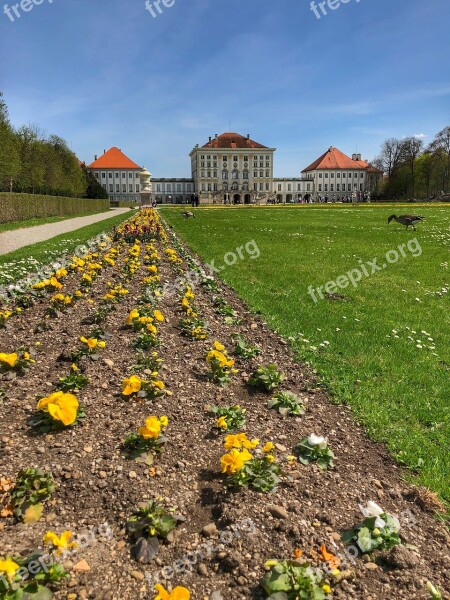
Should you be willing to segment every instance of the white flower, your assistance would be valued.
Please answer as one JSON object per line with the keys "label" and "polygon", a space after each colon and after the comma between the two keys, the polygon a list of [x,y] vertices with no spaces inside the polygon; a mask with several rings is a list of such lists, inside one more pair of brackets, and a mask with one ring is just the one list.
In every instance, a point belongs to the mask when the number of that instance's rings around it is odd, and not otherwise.
{"label": "white flower", "polygon": [[319,448],[324,449],[327,447],[327,439],[321,436],[316,436],[315,434],[311,434],[308,439],[308,443],[313,446],[319,446]]}
{"label": "white flower", "polygon": [[377,517],[374,524],[375,528],[382,529],[385,527],[386,523],[384,520],[379,517]]}
{"label": "white flower", "polygon": [[378,517],[386,512],[379,505],[373,501],[369,501],[366,506],[366,507],[359,505],[360,510],[363,516],[368,518],[371,517]]}

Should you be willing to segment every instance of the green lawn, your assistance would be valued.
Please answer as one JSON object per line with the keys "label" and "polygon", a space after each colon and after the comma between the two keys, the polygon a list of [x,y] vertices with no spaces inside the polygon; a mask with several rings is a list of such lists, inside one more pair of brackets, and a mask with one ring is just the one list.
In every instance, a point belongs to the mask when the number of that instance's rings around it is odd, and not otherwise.
{"label": "green lawn", "polygon": [[35,272],[41,267],[46,265],[58,258],[74,251],[77,246],[84,243],[91,238],[104,232],[119,224],[130,217],[130,212],[126,212],[82,228],[55,237],[49,240],[24,247],[9,253],[0,256],[0,285],[10,284],[25,276],[30,273]]}
{"label": "green lawn", "polygon": [[[449,269],[450,231],[450,206],[363,206],[355,208],[346,205],[337,207],[221,207],[196,209],[196,219],[182,219],[182,209],[162,208],[162,215],[206,262],[215,261],[215,267],[225,267],[219,274],[255,311],[259,311],[273,328],[290,339],[300,358],[313,366],[337,402],[348,403],[373,438],[386,442],[392,453],[417,476],[416,481],[438,492],[446,501],[450,503],[450,273]],[[372,261],[387,267],[365,277],[356,285],[336,290],[344,299],[326,298],[315,303],[308,293],[308,287],[317,288],[360,266],[359,260]],[[388,215],[408,213],[412,211],[427,217],[414,233],[395,223],[387,224]],[[225,266],[224,257],[254,239],[261,255],[253,260],[244,249],[234,266]],[[414,241],[395,264],[387,264],[386,253],[416,237],[422,252]],[[234,262],[231,254],[227,256],[228,263]],[[373,267],[365,266],[370,274]]]}

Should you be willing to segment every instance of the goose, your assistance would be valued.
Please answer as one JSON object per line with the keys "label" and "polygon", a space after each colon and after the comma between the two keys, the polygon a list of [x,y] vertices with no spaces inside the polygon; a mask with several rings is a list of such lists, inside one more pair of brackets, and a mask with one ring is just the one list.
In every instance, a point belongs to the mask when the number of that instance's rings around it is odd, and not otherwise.
{"label": "goose", "polygon": [[406,231],[411,224],[416,232],[415,224],[419,223],[426,218],[425,217],[413,215],[404,215],[398,216],[394,214],[388,218],[388,224],[393,220],[401,224],[406,226]]}
{"label": "goose", "polygon": [[189,219],[191,217],[195,218],[195,214],[194,213],[190,211],[187,211],[183,213],[183,216],[187,219]]}

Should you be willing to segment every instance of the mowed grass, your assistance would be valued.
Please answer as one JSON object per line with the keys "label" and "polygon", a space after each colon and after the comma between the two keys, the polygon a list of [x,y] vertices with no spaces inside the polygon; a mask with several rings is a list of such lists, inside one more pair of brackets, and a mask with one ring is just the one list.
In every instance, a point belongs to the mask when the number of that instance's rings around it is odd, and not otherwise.
{"label": "mowed grass", "polygon": [[[385,442],[394,456],[410,469],[415,481],[438,492],[446,502],[450,502],[450,295],[449,290],[450,206],[369,206],[356,207],[234,207],[197,209],[195,220],[182,218],[180,209],[166,208],[160,212],[190,246],[207,262],[214,260],[216,266],[225,266],[220,275],[256,311],[260,312],[271,326],[291,341],[300,358],[312,365],[337,402],[349,404],[372,438]],[[384,264],[386,253],[416,237],[423,254],[418,256],[417,243],[411,243],[415,256],[406,248],[407,256],[362,280],[356,287],[350,286],[337,292],[349,300],[323,299],[315,303],[307,292],[310,285],[316,288],[360,266],[358,259]],[[232,266],[224,265],[224,255],[254,239],[261,253],[259,259],[251,260],[247,253]],[[387,224],[387,218],[391,213],[404,214],[412,211],[427,217],[414,233],[395,223]]]}
{"label": "mowed grass", "polygon": [[39,268],[49,264],[59,258],[71,253],[80,245],[101,233],[110,231],[114,226],[118,225],[130,217],[130,211],[78,229],[71,232],[62,234],[48,240],[27,246],[0,256],[0,285],[10,284],[32,272],[37,272]]}

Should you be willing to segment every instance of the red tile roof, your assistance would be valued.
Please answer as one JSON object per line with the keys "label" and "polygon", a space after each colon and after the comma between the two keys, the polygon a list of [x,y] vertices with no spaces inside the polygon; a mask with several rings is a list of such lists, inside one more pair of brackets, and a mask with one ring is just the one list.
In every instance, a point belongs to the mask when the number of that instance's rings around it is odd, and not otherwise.
{"label": "red tile roof", "polygon": [[334,147],[330,147],[326,152],[304,170],[301,172],[305,172],[322,169],[367,169],[370,164],[366,161],[362,160],[360,161],[356,161],[346,155],[338,149]]}
{"label": "red tile roof", "polygon": [[118,147],[113,147],[88,166],[91,169],[137,169],[142,170],[142,168],[125,155]]}
{"label": "red tile roof", "polygon": [[229,132],[220,135],[216,138],[213,139],[201,148],[224,149],[246,149],[267,148],[267,147],[237,133]]}

